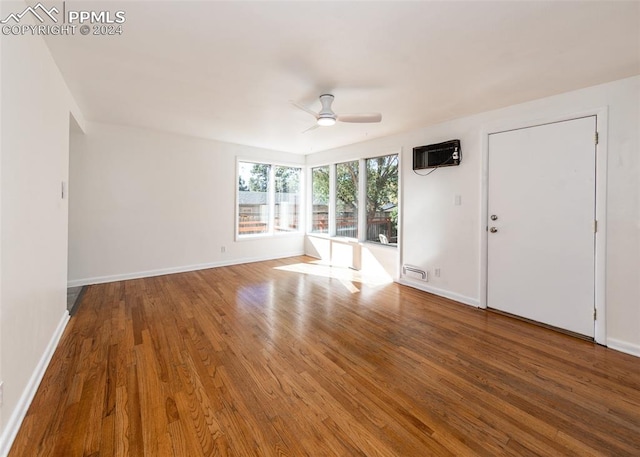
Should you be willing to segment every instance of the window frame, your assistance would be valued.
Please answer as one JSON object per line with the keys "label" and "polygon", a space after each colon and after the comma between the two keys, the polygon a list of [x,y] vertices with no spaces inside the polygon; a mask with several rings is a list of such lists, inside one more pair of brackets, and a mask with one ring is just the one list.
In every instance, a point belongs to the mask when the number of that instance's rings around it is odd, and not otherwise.
{"label": "window frame", "polygon": [[391,244],[384,244],[378,241],[367,240],[368,228],[366,217],[368,200],[367,187],[367,178],[368,170],[366,166],[366,161],[392,156],[396,156],[397,162],[397,192],[396,199],[397,201],[396,206],[398,210],[398,217],[396,225],[396,239],[400,240],[400,206],[401,184],[401,153],[392,153],[384,154],[363,158],[364,166],[364,178],[363,183],[364,191],[364,195],[367,200],[363,206],[364,218],[364,242],[391,247],[396,247],[399,243]]}
{"label": "window frame", "polygon": [[[304,226],[304,168],[303,166],[294,166],[277,163],[272,162],[270,171],[271,187],[272,188],[273,210],[271,221],[273,234],[276,236],[280,236],[288,234],[299,234],[303,232]],[[298,206],[296,213],[297,221],[297,227],[293,230],[277,230],[278,226],[276,226],[276,218],[282,219],[282,209],[281,207],[277,213],[275,209],[279,204],[275,201],[278,193],[276,184],[277,174],[277,168],[285,168],[298,170],[297,201],[296,203]]]}
{"label": "window frame", "polygon": [[[331,199],[332,195],[331,188],[331,182],[332,169],[331,165],[317,165],[319,166],[308,167],[309,182],[308,193],[309,197],[308,206],[310,214],[309,215],[309,224],[306,231],[311,234],[321,236],[329,236],[331,233],[332,221]],[[328,190],[327,203],[327,232],[314,231],[314,169],[326,168],[328,171],[329,179],[327,183]]]}
{"label": "window frame", "polygon": [[[336,237],[360,241],[362,232],[361,227],[362,215],[361,206],[362,174],[361,172],[363,159],[358,159],[354,160],[349,160],[333,163],[334,175],[333,185],[330,184],[330,191],[333,190],[335,198],[333,202],[334,218],[333,231],[329,231]],[[356,184],[356,207],[357,211],[355,216],[356,218],[356,237],[350,237],[342,236],[337,234],[337,221],[338,223],[337,206],[338,202],[337,195],[338,191],[337,187],[338,185],[337,176],[338,172],[337,169],[338,165],[350,164],[351,163],[357,163],[358,182]]]}
{"label": "window frame", "polygon": [[[396,156],[398,161],[397,206],[398,210],[397,231],[397,239],[401,241],[401,206],[402,184],[401,174],[402,166],[402,150],[395,151],[363,156],[355,158],[341,158],[331,162],[321,162],[307,166],[307,219],[306,234],[311,236],[325,238],[340,238],[360,243],[364,243],[396,249],[400,243],[386,245],[375,241],[370,241],[366,239],[367,228],[366,211],[367,194],[366,190],[367,182],[366,160],[389,156]],[[341,237],[336,234],[336,168],[338,164],[348,163],[355,161],[359,162],[358,169],[358,238]],[[329,228],[328,233],[314,232],[312,225],[312,207],[313,203],[312,170],[329,166]]]}
{"label": "window frame", "polygon": [[[237,156],[235,166],[235,199],[234,203],[235,207],[235,220],[234,237],[235,241],[243,241],[264,238],[295,236],[304,235],[306,225],[305,218],[306,212],[305,203],[306,199],[305,194],[305,165],[303,164],[275,161],[249,157],[241,157]],[[240,224],[240,191],[239,187],[240,169],[240,163],[268,165],[269,171],[267,189],[268,213],[267,232],[251,234],[242,234],[239,232]],[[276,187],[275,176],[277,167],[299,169],[298,199],[299,203],[297,229],[290,231],[275,231],[275,225]]]}

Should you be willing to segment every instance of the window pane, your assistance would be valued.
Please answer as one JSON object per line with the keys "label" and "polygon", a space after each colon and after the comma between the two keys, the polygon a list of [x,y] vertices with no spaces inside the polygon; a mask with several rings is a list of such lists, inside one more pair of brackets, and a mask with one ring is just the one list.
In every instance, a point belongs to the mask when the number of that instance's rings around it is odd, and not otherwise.
{"label": "window pane", "polygon": [[275,232],[284,232],[299,231],[299,226],[300,180],[301,168],[295,168],[276,166],[275,169]]}
{"label": "window pane", "polygon": [[367,218],[367,231],[366,240],[386,244],[397,244],[398,198],[398,155],[390,155],[366,160]]}
{"label": "window pane", "polygon": [[329,191],[330,187],[329,180],[329,166],[325,166],[312,169],[312,226],[311,231],[315,233],[328,233],[329,215],[328,207],[329,201]]}
{"label": "window pane", "polygon": [[358,161],[336,164],[336,235],[353,238],[358,238]]}
{"label": "window pane", "polygon": [[270,165],[264,164],[244,162],[239,162],[238,203],[238,217],[239,215],[238,228],[239,235],[248,235],[253,234],[268,233],[269,229],[268,225],[269,217],[269,201],[268,194]]}

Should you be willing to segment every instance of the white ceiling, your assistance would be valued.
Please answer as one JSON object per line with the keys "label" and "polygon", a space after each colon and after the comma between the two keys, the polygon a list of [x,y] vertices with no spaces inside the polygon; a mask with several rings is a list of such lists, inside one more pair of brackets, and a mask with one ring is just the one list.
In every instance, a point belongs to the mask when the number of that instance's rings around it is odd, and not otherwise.
{"label": "white ceiling", "polygon": [[[640,74],[640,2],[524,2],[330,1],[274,2],[104,1],[72,4],[75,9],[126,11],[122,36],[100,37],[85,36],[49,37],[47,43],[86,119],[163,130],[247,145],[306,154],[424,126],[445,120]],[[382,112],[382,124],[338,124],[301,134],[315,119],[290,105],[290,99],[319,111],[318,95],[328,92],[336,96],[333,108],[337,113]]]}

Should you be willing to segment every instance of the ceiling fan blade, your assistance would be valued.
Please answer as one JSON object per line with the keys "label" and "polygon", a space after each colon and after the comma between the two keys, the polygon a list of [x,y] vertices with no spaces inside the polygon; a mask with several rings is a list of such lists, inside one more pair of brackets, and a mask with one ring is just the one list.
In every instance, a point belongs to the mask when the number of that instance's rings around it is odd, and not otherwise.
{"label": "ceiling fan blade", "polygon": [[315,124],[310,127],[300,133],[305,133],[318,128],[321,126],[319,124]]}
{"label": "ceiling fan blade", "polygon": [[381,122],[383,116],[379,113],[363,113],[359,114],[346,114],[338,115],[337,120],[342,122],[357,123],[374,123]]}
{"label": "ceiling fan blade", "polygon": [[317,119],[319,115],[315,112],[310,109],[299,104],[293,101],[290,101],[291,104],[297,108],[310,114],[316,118]]}

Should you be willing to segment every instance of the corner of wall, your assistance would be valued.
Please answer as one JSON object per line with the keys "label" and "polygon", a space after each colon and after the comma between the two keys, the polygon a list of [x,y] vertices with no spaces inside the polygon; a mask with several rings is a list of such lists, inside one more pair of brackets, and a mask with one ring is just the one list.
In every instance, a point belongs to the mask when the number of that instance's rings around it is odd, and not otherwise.
{"label": "corner of wall", "polygon": [[612,338],[607,338],[607,347],[633,356],[640,357],[640,345],[635,344],[620,340]]}
{"label": "corner of wall", "polygon": [[66,252],[68,209],[65,200],[61,200],[60,183],[65,181],[68,167],[68,143],[70,123],[82,129],[86,123],[42,36],[1,39],[0,53],[2,106],[0,155],[2,170],[0,193],[13,196],[0,207],[0,248],[2,252],[0,267],[0,332],[0,380],[4,381],[3,404],[0,414],[0,455],[7,454],[69,317],[66,308]]}
{"label": "corner of wall", "polygon": [[0,435],[0,456],[4,457],[8,454],[20,428],[30,405],[36,393],[48,366],[70,318],[69,313],[65,310],[51,339],[48,344],[28,382],[17,404],[7,422]]}

